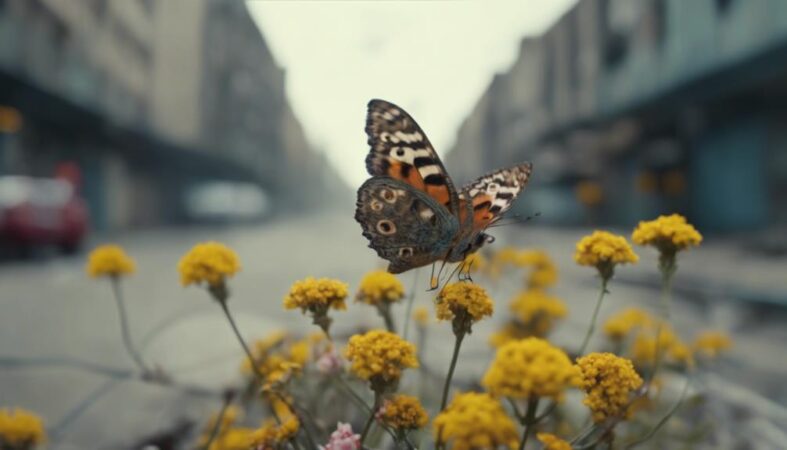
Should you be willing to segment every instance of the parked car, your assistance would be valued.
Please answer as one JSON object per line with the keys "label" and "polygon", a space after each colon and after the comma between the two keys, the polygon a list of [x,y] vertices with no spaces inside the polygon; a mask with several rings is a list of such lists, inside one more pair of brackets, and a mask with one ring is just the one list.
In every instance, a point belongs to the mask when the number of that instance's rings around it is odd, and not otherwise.
{"label": "parked car", "polygon": [[186,192],[185,198],[186,214],[189,221],[204,223],[245,223],[258,221],[266,218],[271,212],[271,206],[268,194],[258,186],[252,183],[228,181],[207,181],[194,186]]}
{"label": "parked car", "polygon": [[36,178],[24,176],[0,176],[0,238],[5,244],[15,248],[27,250],[33,247],[48,245],[55,245],[67,254],[78,250],[86,235],[89,221],[88,211],[84,201],[79,197],[71,183],[63,179],[45,178]]}

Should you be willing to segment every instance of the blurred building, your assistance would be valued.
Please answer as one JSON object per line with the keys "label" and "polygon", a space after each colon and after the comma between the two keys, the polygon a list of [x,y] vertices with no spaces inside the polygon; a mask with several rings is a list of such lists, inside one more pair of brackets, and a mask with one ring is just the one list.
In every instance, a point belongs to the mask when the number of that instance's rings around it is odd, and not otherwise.
{"label": "blurred building", "polygon": [[496,76],[458,133],[457,144],[447,158],[449,169],[466,180],[484,171],[528,159],[535,163],[534,181],[528,194],[530,208],[542,212],[542,220],[570,224],[589,222],[625,225],[660,213],[682,212],[705,230],[733,231],[787,225],[787,114],[787,3],[779,0],[581,0],[541,36],[522,40],[518,59],[508,72]]}
{"label": "blurred building", "polygon": [[[320,194],[340,188],[319,186],[301,187],[305,180],[340,183],[329,166],[312,163],[322,158],[310,148],[284,96],[285,76],[242,2],[231,0],[176,0],[161,2],[149,0],[89,0],[70,2],[55,0],[0,0],[0,105],[21,117],[21,126],[13,132],[0,132],[0,174],[28,174],[49,177],[63,161],[77,162],[83,173],[83,189],[97,227],[117,227],[175,222],[186,218],[182,199],[187,191],[201,182],[215,180],[256,183],[273,198],[276,209],[315,206],[323,200]],[[292,174],[298,174],[299,185],[293,188]]]}

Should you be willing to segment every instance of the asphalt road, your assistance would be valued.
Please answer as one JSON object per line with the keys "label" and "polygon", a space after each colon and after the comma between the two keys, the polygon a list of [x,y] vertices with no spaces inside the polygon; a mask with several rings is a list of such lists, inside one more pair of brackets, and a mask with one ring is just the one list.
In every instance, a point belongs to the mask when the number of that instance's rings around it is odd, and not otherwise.
{"label": "asphalt road", "polygon": [[[117,448],[140,436],[156,433],[182,417],[201,420],[221,405],[217,398],[197,398],[168,388],[124,380],[69,366],[76,360],[121,372],[134,368],[120,340],[117,312],[108,282],[88,279],[84,272],[84,255],[73,257],[0,264],[0,407],[17,405],[41,413],[55,436],[55,448]],[[137,260],[138,272],[123,282],[134,339],[144,343],[144,359],[163,368],[183,382],[216,389],[237,379],[240,351],[217,306],[198,288],[181,288],[176,268],[179,257],[197,242],[216,239],[236,249],[244,269],[232,282],[231,309],[236,312],[241,330],[250,339],[277,329],[312,330],[310,321],[296,312],[282,310],[281,301],[291,282],[309,275],[335,277],[349,282],[353,291],[364,272],[381,265],[348,214],[292,217],[253,227],[166,229],[97,237],[95,243],[118,242]],[[737,344],[718,372],[728,380],[782,403],[787,399],[785,351],[787,312],[777,306],[754,306],[735,298],[735,289],[787,296],[787,260],[752,256],[726,241],[709,239],[703,248],[681,256],[673,315],[678,332],[690,339],[698,329],[719,328],[731,332]],[[575,346],[587,325],[596,295],[596,282],[590,269],[576,267],[570,259],[577,239],[587,230],[553,230],[531,226],[499,229],[497,245],[507,244],[548,249],[561,268],[561,279],[553,292],[567,301],[571,315],[553,333],[555,342]],[[643,249],[638,267],[621,268],[602,311],[602,318],[623,306],[637,304],[656,309],[658,297],[654,253]],[[463,350],[463,357],[473,363],[460,364],[459,373],[468,376],[482,374],[491,356],[485,338],[503,319],[513,283],[489,288],[499,305],[493,319],[479,324]],[[349,331],[359,324],[382,326],[372,309],[352,304],[347,312],[335,314],[337,331]],[[450,326],[437,324],[426,350],[431,367],[446,368],[450,350],[445,348]],[[417,296],[418,304],[429,305],[432,296],[424,291]],[[419,292],[425,290],[429,270],[421,270]],[[78,414],[73,411],[93,396],[99,399]],[[406,286],[412,286],[412,272],[401,277]],[[405,308],[399,306],[395,313],[401,323]]]}

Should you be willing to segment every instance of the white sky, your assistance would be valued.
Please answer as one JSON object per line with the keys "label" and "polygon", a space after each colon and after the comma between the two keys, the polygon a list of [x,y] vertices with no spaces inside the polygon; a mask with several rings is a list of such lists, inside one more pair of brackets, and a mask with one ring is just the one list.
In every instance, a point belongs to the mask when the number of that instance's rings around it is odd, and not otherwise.
{"label": "white sky", "polygon": [[457,129],[488,85],[494,73],[503,71],[513,64],[521,37],[542,33],[576,0],[341,1],[268,1],[252,0],[247,2],[253,16],[262,30],[278,62],[286,70],[287,95],[311,142],[319,150],[325,151],[330,161],[350,185],[357,186],[367,177],[364,161],[368,149],[364,132],[366,103],[373,98],[385,99],[401,106],[417,120],[442,156],[452,145]]}

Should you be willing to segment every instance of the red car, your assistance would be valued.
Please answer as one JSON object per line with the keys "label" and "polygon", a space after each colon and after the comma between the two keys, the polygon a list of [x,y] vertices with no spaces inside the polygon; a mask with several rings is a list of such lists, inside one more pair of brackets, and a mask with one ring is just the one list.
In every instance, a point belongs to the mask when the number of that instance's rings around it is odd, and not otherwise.
{"label": "red car", "polygon": [[55,245],[65,252],[70,253],[78,249],[88,230],[88,211],[83,200],[77,194],[72,183],[63,179],[45,178],[35,178],[23,176],[0,176],[0,240],[12,247],[26,250],[36,246]]}

